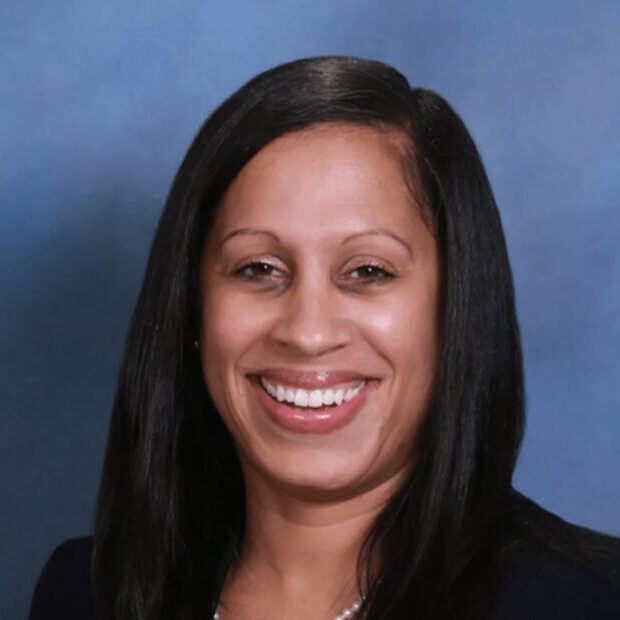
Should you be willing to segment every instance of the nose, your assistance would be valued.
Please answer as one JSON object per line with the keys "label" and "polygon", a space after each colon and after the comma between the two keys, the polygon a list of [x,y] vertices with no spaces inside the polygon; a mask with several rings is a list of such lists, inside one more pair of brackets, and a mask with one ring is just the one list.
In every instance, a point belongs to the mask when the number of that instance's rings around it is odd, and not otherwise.
{"label": "nose", "polygon": [[308,278],[304,281],[298,280],[281,299],[280,310],[271,332],[271,336],[278,344],[308,356],[316,356],[345,347],[350,340],[350,333],[343,310],[337,299],[337,291],[328,283],[322,283],[315,279]]}

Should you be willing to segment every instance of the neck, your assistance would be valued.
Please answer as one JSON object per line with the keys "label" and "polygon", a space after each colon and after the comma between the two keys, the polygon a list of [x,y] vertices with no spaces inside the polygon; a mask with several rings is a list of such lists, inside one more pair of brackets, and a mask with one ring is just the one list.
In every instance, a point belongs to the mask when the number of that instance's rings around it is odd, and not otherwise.
{"label": "neck", "polygon": [[[269,617],[268,600],[277,601],[279,610],[274,617],[292,614],[298,617],[331,617],[359,598],[360,594],[357,581],[357,566],[358,556],[366,535],[373,522],[394,492],[397,480],[390,480],[381,485],[352,497],[319,501],[315,498],[308,499],[276,486],[246,470],[246,528],[241,557],[226,585],[222,599],[223,608],[234,602],[234,609],[243,609],[244,597],[251,598],[255,618],[262,617],[257,611],[261,607],[256,593],[265,593],[264,617]],[[248,617],[240,612],[238,617]]]}

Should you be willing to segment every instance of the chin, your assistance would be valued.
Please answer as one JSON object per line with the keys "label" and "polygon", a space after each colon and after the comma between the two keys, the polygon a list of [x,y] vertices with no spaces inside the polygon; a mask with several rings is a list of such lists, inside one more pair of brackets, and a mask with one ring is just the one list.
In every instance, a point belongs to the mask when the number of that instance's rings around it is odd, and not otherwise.
{"label": "chin", "polygon": [[287,454],[274,454],[262,464],[263,472],[277,485],[286,489],[288,493],[299,497],[329,500],[358,494],[362,490],[370,485],[370,481],[377,476],[377,462],[376,458],[377,450],[371,450],[355,453],[350,449],[338,451],[329,450],[324,448],[287,450]]}

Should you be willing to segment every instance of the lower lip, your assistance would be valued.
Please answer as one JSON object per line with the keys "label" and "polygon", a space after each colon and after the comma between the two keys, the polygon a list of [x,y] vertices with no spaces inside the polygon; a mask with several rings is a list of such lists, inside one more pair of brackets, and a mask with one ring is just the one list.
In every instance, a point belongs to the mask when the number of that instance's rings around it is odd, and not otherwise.
{"label": "lower lip", "polygon": [[261,386],[258,381],[254,379],[253,383],[258,393],[259,400],[275,422],[282,427],[288,430],[300,433],[323,434],[331,432],[346,425],[353,420],[364,404],[369,391],[376,385],[377,381],[367,381],[359,394],[349,401],[343,401],[340,405],[317,408],[301,408],[293,406],[287,403],[274,400]]}

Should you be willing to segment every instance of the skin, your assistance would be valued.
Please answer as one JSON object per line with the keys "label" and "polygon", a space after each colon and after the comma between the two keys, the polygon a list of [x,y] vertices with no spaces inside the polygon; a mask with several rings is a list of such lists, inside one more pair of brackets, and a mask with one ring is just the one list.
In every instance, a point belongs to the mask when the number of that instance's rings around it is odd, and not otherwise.
{"label": "skin", "polygon": [[[267,145],[240,172],[224,196],[208,238],[201,271],[202,317],[201,351],[205,381],[213,401],[235,441],[246,482],[247,528],[241,560],[226,584],[221,601],[222,618],[329,618],[358,597],[355,581],[356,558],[365,533],[415,460],[415,439],[427,408],[436,368],[440,274],[437,244],[408,188],[399,158],[403,137],[368,127],[328,123],[288,134]],[[253,375],[270,366],[304,370],[354,370],[374,379],[363,408],[349,424],[328,434],[295,433],[281,428],[268,416],[258,400]],[[268,265],[250,267],[251,261]]]}

